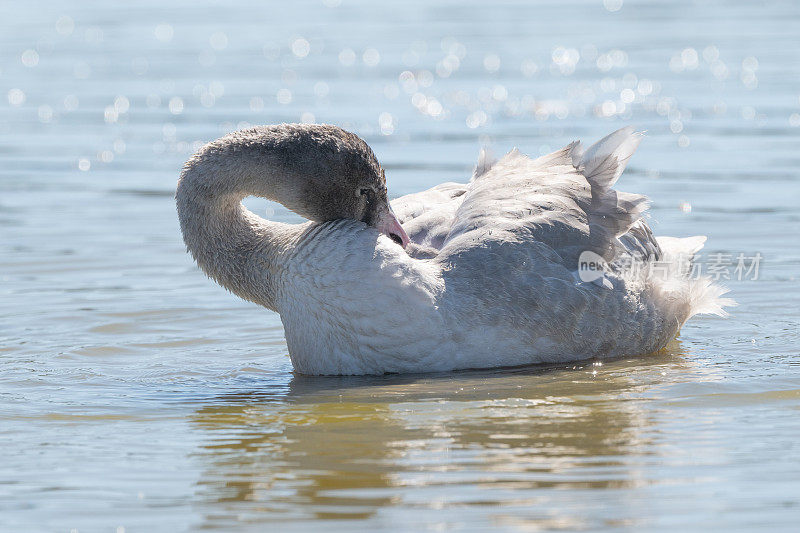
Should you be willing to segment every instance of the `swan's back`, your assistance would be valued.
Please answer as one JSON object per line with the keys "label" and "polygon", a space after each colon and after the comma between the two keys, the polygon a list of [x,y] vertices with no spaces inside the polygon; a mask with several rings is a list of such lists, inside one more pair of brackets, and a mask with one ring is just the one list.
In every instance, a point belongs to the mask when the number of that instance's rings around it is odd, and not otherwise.
{"label": "swan's back", "polygon": [[[466,337],[462,343],[489,360],[474,362],[478,366],[534,362],[652,352],[664,346],[691,315],[700,312],[722,313],[720,295],[723,291],[706,280],[689,280],[680,264],[689,262],[704,238],[661,240],[655,238],[643,217],[649,203],[644,196],[616,191],[613,187],[642,138],[629,127],[613,133],[584,152],[579,142],[534,160],[514,150],[492,165],[482,160],[471,182],[400,199],[394,206],[414,243],[420,246],[420,256],[431,257],[441,265],[445,288],[441,309]],[[589,252],[604,264],[599,276],[585,283],[578,272],[579,259]],[[639,265],[633,275],[628,266]],[[665,263],[657,271],[650,266]]]}
{"label": "swan's back", "polygon": [[610,135],[583,153],[580,143],[573,143],[558,151],[533,160],[514,149],[497,162],[487,161],[483,153],[469,184],[448,183],[395,200],[392,205],[413,242],[421,246],[432,247],[446,254],[445,247],[481,246],[487,240],[530,238],[548,244],[566,264],[577,264],[577,258],[583,251],[590,250],[610,259],[620,252],[620,245],[640,255],[657,257],[659,252],[657,241],[644,223],[639,223],[647,206],[647,199],[642,195],[618,192],[612,188],[642,137],[630,128],[625,128]]}

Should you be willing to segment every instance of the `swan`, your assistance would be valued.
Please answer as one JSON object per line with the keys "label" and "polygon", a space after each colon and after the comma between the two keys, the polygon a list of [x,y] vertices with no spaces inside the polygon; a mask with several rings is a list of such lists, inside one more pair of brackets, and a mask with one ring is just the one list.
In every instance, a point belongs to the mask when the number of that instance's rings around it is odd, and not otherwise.
{"label": "swan", "polygon": [[[365,140],[333,125],[284,124],[260,126],[231,133],[202,147],[183,167],[174,196],[184,243],[201,270],[237,296],[280,313],[291,361],[296,373],[314,375],[409,373],[512,366],[653,353],[664,347],[691,316],[705,312],[725,316],[725,290],[704,277],[689,276],[690,261],[706,239],[655,237],[644,219],[648,198],[612,189],[643,136],[629,127],[616,131],[585,150],[579,142],[533,160],[515,149],[497,161],[482,152],[469,183],[445,183],[389,202],[383,169]],[[247,195],[274,200],[307,219],[306,223],[288,224],[263,219],[241,205]]]}

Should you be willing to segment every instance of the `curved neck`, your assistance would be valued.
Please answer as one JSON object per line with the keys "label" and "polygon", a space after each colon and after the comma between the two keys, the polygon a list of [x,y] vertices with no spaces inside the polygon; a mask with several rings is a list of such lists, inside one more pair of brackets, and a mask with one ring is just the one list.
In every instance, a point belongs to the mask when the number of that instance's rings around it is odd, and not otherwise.
{"label": "curved neck", "polygon": [[245,169],[224,165],[193,164],[189,162],[183,171],[176,192],[176,201],[181,229],[187,248],[204,272],[231,292],[245,299],[275,310],[279,278],[286,255],[297,235],[300,227],[265,220],[246,209],[241,202],[244,197],[254,195],[275,199],[273,194],[255,187]]}
{"label": "curved neck", "polygon": [[246,299],[276,310],[280,279],[295,248],[305,245],[308,235],[303,236],[308,225],[288,225],[264,220],[242,207],[241,200],[247,196],[257,196],[278,202],[306,219],[319,223],[340,219],[368,220],[378,215],[366,211],[367,206],[356,193],[362,183],[373,183],[385,193],[380,166],[366,143],[354,135],[333,126],[284,124],[257,127],[232,133],[205,145],[184,165],[176,192],[176,200],[181,228],[186,245],[200,267],[211,277],[226,288]]}

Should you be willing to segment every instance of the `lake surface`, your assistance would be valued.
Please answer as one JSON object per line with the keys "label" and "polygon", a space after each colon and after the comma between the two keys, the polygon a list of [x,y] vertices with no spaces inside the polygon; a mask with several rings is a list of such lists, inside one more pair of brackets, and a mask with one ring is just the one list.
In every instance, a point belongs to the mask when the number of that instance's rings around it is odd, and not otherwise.
{"label": "lake surface", "polygon": [[[475,531],[623,530],[676,531],[795,530],[800,519],[800,206],[800,5],[796,2],[646,1],[434,2],[413,0],[393,6],[356,0],[228,5],[205,2],[43,2],[6,4],[0,23],[0,531],[26,531]],[[468,176],[480,146],[542,154],[578,138],[591,142],[630,122],[648,133],[618,186],[622,190],[651,195],[651,221],[657,235],[709,235],[702,264],[716,270],[739,303],[729,318],[695,317],[667,349],[653,356],[541,368],[364,378],[311,378],[293,375],[278,315],[228,295],[195,268],[180,238],[172,196],[181,165],[199,144],[248,124],[300,121],[335,122],[364,136],[386,168],[390,194],[398,196]],[[250,201],[253,210],[276,219],[299,220],[280,206]],[[758,275],[750,268],[735,272],[739,257],[760,258]]]}

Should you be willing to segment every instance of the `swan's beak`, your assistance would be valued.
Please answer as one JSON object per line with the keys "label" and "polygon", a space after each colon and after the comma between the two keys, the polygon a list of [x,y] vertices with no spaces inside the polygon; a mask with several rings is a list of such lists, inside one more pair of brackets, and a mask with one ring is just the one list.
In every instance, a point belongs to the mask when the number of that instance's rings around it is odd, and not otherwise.
{"label": "swan's beak", "polygon": [[406,248],[410,241],[410,239],[393,212],[390,206],[387,205],[387,208],[380,213],[377,219],[376,228],[382,233],[386,235],[404,248]]}

